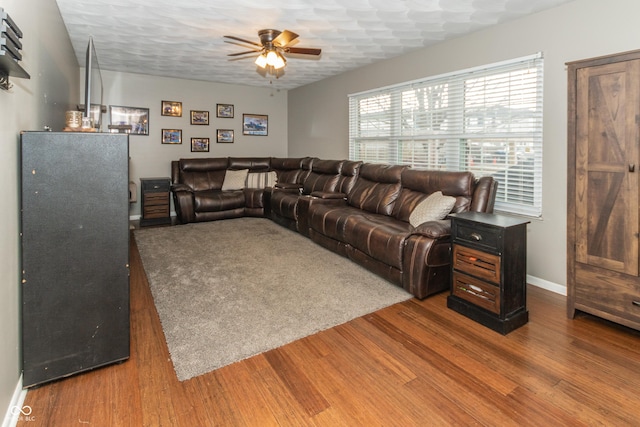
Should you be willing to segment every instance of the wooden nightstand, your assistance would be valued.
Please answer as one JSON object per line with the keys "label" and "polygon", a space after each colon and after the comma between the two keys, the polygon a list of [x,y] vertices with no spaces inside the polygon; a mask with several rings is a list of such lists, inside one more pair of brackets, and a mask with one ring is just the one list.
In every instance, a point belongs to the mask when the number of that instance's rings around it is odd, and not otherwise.
{"label": "wooden nightstand", "polygon": [[170,209],[170,178],[141,178],[141,213],[140,226],[171,224]]}
{"label": "wooden nightstand", "polygon": [[452,227],[452,278],[451,293],[446,301],[448,307],[504,335],[528,322],[528,312],[526,308],[526,224],[530,221],[500,215],[469,212],[451,215]]}

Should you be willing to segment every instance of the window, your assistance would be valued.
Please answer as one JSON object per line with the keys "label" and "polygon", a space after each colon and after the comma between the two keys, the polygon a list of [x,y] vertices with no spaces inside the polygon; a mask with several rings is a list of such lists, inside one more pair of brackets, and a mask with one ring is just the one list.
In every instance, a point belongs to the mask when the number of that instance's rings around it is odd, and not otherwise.
{"label": "window", "polygon": [[537,217],[541,216],[542,158],[542,97],[543,59],[541,53],[531,56],[365,92],[349,96],[350,123],[349,150],[351,160],[410,165],[417,168],[472,172],[477,176],[492,175],[499,183],[495,210]]}

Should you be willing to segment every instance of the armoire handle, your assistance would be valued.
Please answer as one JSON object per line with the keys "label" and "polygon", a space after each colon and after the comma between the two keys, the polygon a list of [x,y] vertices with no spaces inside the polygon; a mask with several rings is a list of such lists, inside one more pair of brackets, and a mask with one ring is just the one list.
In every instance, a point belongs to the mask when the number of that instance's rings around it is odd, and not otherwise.
{"label": "armoire handle", "polygon": [[628,168],[631,173],[635,172],[635,164],[629,164]]}

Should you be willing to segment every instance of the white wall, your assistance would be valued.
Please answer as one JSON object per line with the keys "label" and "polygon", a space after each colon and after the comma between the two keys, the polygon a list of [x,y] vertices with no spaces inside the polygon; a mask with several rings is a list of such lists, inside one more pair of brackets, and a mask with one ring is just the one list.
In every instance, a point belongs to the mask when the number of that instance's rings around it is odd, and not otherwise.
{"label": "white wall", "polygon": [[64,126],[64,114],[71,106],[70,100],[79,99],[79,68],[56,4],[54,0],[5,0],[1,5],[23,31],[23,60],[21,64],[30,75],[30,80],[9,78],[14,87],[8,91],[0,91],[0,179],[3,189],[3,207],[0,212],[0,302],[0,414],[7,414],[21,374],[19,322],[19,288],[20,284],[19,263],[19,133],[23,130],[42,130],[45,125],[60,129]]}
{"label": "white wall", "polygon": [[[130,179],[137,184],[138,202],[131,205],[131,214],[134,218],[140,214],[139,179],[143,177],[170,177],[170,161],[192,157],[257,156],[287,156],[287,91],[264,88],[157,77],[137,74],[102,71],[105,95],[104,104],[111,105],[150,108],[149,136],[130,135]],[[268,136],[252,136],[242,135],[242,114],[268,114]],[[182,102],[182,117],[161,116],[162,100]],[[177,145],[161,144],[162,129],[182,129],[182,144]],[[190,141],[192,137],[210,137],[210,152],[191,152]],[[209,110],[209,125],[190,125],[190,110]],[[234,118],[216,118],[216,104],[234,104]],[[216,143],[216,129],[234,129],[234,143]],[[108,112],[102,118],[105,132],[110,119]],[[261,78],[257,73],[255,78]]]}
{"label": "white wall", "polygon": [[528,273],[530,282],[562,292],[566,289],[566,223],[567,141],[566,62],[640,48],[640,27],[637,22],[640,11],[640,3],[636,0],[576,0],[562,6],[516,21],[499,25],[492,28],[446,42],[294,90],[289,91],[289,156],[314,155],[326,158],[346,158],[348,154],[348,94],[531,54],[542,50],[545,60],[544,90],[543,219],[532,221],[528,228]]}

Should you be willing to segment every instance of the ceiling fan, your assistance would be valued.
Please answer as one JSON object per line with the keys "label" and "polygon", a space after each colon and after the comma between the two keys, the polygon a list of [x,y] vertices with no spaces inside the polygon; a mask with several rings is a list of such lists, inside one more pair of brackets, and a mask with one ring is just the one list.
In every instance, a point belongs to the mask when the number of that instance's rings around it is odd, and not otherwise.
{"label": "ceiling fan", "polygon": [[228,54],[229,56],[241,58],[258,54],[255,64],[273,74],[277,74],[286,64],[285,54],[307,55],[318,57],[321,53],[321,49],[313,48],[308,48],[289,46],[300,36],[288,30],[280,31],[272,29],[263,29],[258,32],[260,43],[248,40],[234,36],[226,35],[224,37],[231,40],[225,40],[225,42],[251,48],[250,50],[236,53]]}

